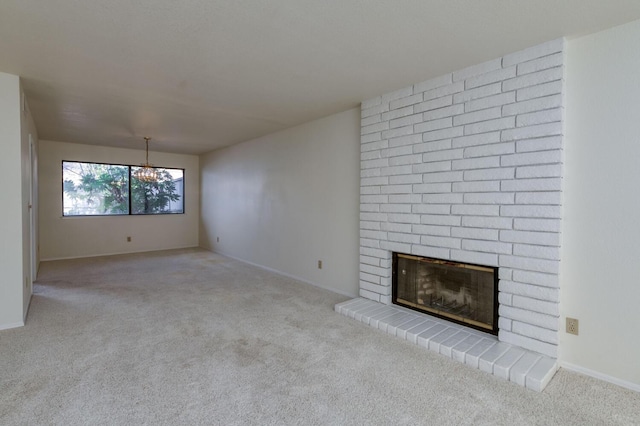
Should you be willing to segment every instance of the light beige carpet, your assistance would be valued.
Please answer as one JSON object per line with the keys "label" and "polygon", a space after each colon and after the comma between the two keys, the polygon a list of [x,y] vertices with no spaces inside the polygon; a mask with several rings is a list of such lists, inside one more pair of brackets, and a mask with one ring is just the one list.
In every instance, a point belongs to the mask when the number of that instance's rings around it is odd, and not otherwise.
{"label": "light beige carpet", "polygon": [[543,393],[536,393],[468,367],[336,314],[332,307],[344,297],[205,251],[195,249],[42,263],[26,327],[0,332],[0,425],[221,424],[396,425],[400,424],[463,425],[501,424],[569,425],[640,424],[640,394],[599,381],[561,370]]}

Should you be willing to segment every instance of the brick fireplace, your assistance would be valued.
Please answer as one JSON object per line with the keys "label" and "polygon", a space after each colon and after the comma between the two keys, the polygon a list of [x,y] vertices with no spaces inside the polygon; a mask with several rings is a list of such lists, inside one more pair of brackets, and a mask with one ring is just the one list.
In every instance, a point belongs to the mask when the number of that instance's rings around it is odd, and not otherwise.
{"label": "brick fireplace", "polygon": [[362,102],[361,118],[360,269],[360,297],[387,305],[391,303],[392,252],[396,252],[499,268],[499,301],[498,340],[553,358],[557,357],[558,331],[560,221],[562,199],[564,51],[564,39],[559,39],[438,77]]}

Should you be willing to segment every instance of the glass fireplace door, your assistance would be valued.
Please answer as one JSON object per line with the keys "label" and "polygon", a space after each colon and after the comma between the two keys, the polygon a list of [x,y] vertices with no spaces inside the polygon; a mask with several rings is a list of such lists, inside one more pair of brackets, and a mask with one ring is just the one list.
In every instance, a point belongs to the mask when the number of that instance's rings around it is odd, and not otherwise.
{"label": "glass fireplace door", "polygon": [[404,306],[470,326],[477,329],[497,334],[497,268],[421,257],[397,253],[394,253],[393,288],[393,303]]}

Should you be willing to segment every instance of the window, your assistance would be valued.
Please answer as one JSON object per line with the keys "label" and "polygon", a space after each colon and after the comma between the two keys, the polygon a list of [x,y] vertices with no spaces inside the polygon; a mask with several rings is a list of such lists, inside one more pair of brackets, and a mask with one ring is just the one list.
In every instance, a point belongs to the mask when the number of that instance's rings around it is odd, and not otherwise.
{"label": "window", "polygon": [[144,182],[134,178],[133,174],[138,167],[133,166],[108,164],[62,161],[63,177],[63,216],[120,215],[175,214],[184,213],[184,169],[155,168],[160,178],[157,182]]}

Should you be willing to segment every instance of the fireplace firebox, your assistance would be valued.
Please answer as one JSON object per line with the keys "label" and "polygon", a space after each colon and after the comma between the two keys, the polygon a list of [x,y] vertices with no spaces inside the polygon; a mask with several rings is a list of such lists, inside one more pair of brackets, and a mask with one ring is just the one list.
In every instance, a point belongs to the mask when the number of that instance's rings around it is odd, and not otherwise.
{"label": "fireplace firebox", "polygon": [[436,259],[399,253],[393,253],[392,303],[445,319],[486,332],[498,335],[498,268]]}

